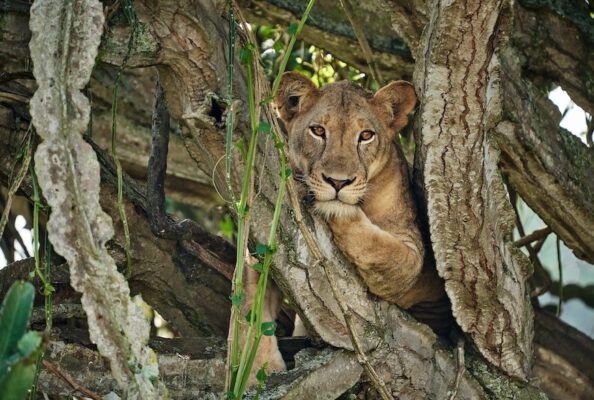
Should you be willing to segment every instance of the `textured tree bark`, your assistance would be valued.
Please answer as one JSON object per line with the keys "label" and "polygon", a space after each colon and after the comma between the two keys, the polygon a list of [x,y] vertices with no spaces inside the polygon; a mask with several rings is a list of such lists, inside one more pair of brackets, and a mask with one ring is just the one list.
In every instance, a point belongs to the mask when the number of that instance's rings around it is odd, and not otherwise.
{"label": "textured tree bark", "polygon": [[[455,36],[469,29],[467,40],[471,41],[482,28],[492,34],[496,29],[496,12],[486,15],[492,4],[481,5],[465,25],[460,25],[460,31],[446,29],[445,21],[454,21],[453,15],[464,15],[457,4],[447,8],[441,3],[436,3],[436,7],[443,7],[439,15],[430,14],[428,10],[434,8],[417,1],[391,3],[386,1],[381,12],[375,14],[368,20],[376,22],[373,18],[389,18],[395,31],[400,33],[418,59],[422,56],[427,62],[422,63],[425,70],[419,72],[417,80],[423,83],[419,87],[427,103],[420,111],[421,118],[427,118],[430,123],[435,123],[430,114],[431,108],[446,107],[449,116],[454,116],[454,122],[444,116],[442,137],[433,142],[422,141],[420,148],[425,151],[424,166],[439,167],[439,149],[444,149],[448,143],[445,138],[449,137],[454,142],[466,136],[467,143],[462,143],[460,156],[465,155],[471,168],[477,167],[476,160],[470,158],[469,149],[472,140],[486,157],[485,171],[480,176],[484,178],[482,192],[464,192],[468,186],[454,170],[458,163],[453,157],[446,160],[451,168],[446,170],[452,183],[458,183],[466,186],[456,187],[450,194],[452,198],[485,199],[484,203],[466,205],[463,201],[453,205],[457,210],[467,212],[456,221],[455,216],[447,216],[444,208],[444,218],[454,217],[454,224],[461,227],[480,221],[480,213],[474,214],[476,207],[482,207],[486,210],[484,219],[494,223],[493,212],[504,203],[499,179],[496,173],[493,144],[486,139],[488,128],[492,127],[493,120],[485,120],[481,106],[488,110],[493,104],[487,100],[497,98],[486,89],[487,77],[494,77],[496,70],[496,63],[488,64],[492,55],[488,40],[489,34],[476,39],[476,53],[462,53],[454,52],[450,55],[452,74],[450,78],[455,87],[447,95],[428,96],[432,92],[428,88],[443,76],[445,62],[442,57]],[[142,66],[156,64],[164,83],[173,116],[180,121],[183,145],[187,147],[195,161],[202,169],[209,182],[217,161],[222,153],[225,117],[225,105],[217,101],[215,94],[222,96],[225,92],[226,79],[224,73],[227,60],[225,60],[226,21],[222,17],[226,1],[211,1],[159,2],[147,0],[136,5],[143,20],[144,31],[154,43],[153,50],[133,55],[131,65]],[[411,320],[392,306],[376,302],[367,293],[366,289],[352,267],[345,262],[332,245],[331,239],[323,223],[312,218],[305,212],[305,225],[315,231],[326,257],[334,261],[331,268],[338,282],[340,291],[348,295],[349,307],[353,310],[356,330],[362,339],[373,363],[384,374],[383,378],[388,382],[395,395],[403,397],[416,397],[440,396],[452,389],[457,367],[452,357],[451,350],[438,343],[435,336],[423,326]],[[225,293],[217,291],[207,300],[200,295],[206,286],[212,285],[208,272],[200,266],[198,273],[194,268],[196,262],[173,242],[155,238],[149,233],[147,221],[143,219],[142,207],[131,203],[127,207],[128,215],[137,215],[135,222],[142,233],[136,243],[133,236],[133,251],[137,258],[138,272],[132,282],[133,291],[137,280],[137,287],[158,308],[160,302],[170,313],[164,316],[187,336],[209,333],[217,335],[223,328],[220,323],[214,322],[216,310],[227,309],[228,300]],[[275,277],[295,306],[299,308],[303,319],[311,326],[315,324],[318,336],[327,342],[349,350],[351,345],[341,312],[328,288],[328,282],[316,259],[312,258],[297,225],[302,222],[295,213],[290,211],[286,206],[280,236],[282,242],[276,255]],[[475,355],[467,355],[467,363],[459,391],[459,398],[486,398],[494,393],[516,392],[537,395],[531,387],[509,381],[500,372],[491,370]],[[270,221],[278,168],[275,151],[270,143],[263,137],[259,144],[259,169],[263,177],[257,184],[258,200],[253,208],[254,220]],[[546,363],[553,359],[562,366],[565,375],[556,379],[568,378],[559,386],[570,388],[574,377],[586,385],[583,393],[588,393],[587,388],[592,387],[591,365],[579,363],[578,357],[564,357],[556,351],[554,344],[549,343],[549,347],[541,351],[540,344],[536,348],[537,358],[535,372],[543,381],[554,376],[554,371],[547,367]],[[486,249],[485,258],[487,266],[502,266],[504,260],[511,270],[499,275],[503,279],[512,277],[516,264],[514,252],[504,245],[506,226],[493,225],[486,226],[480,231],[485,239],[480,241],[479,246],[494,245]],[[350,351],[342,352],[341,362],[354,366],[347,375],[342,376],[324,362],[319,365],[324,368],[325,382],[335,383],[327,388],[330,397],[344,388],[347,382],[354,382],[360,379],[360,369],[356,368],[356,359]],[[151,113],[143,105],[128,107],[123,101],[120,108],[129,120],[131,152],[122,152],[123,156],[131,160],[129,164],[143,165],[131,157],[138,145],[133,143],[135,131],[145,123],[141,122],[142,115]],[[508,157],[517,157],[516,146],[503,146],[497,129],[496,136],[504,154],[503,165],[518,174],[515,185],[522,185],[528,173],[524,166],[506,161]],[[121,61],[127,38],[125,29],[108,45],[104,43],[104,59],[117,64]],[[28,39],[24,40],[25,46],[20,48],[3,35],[0,50],[1,59],[23,60],[29,55],[26,46]],[[146,96],[146,84],[136,84],[137,80],[132,80],[129,87],[119,93],[130,93],[130,99],[141,97],[151,102],[153,96]],[[4,20],[3,29],[19,32],[17,20],[26,24],[26,14],[12,10],[9,18]],[[455,266],[455,254],[444,253],[444,244],[451,240],[452,227],[447,230],[437,232],[437,237],[442,238],[440,257],[447,258],[449,265]],[[431,17],[432,21],[430,28],[436,51],[427,53],[420,32]],[[427,191],[431,207],[440,201],[442,193],[449,194],[432,180]],[[385,60],[386,68],[402,66],[404,72],[396,71],[394,76],[410,76],[411,64],[396,60]],[[459,82],[466,71],[465,67],[454,69],[453,62],[467,63],[472,56],[481,63],[468,66],[469,82]],[[22,98],[1,99],[3,106],[9,105],[13,113],[17,114],[22,111]],[[500,365],[521,366],[522,362],[515,359],[516,355],[522,353],[522,332],[516,332],[520,350]],[[240,112],[235,141],[246,131],[247,118],[244,106]],[[261,222],[254,227],[254,241],[264,238],[268,230],[267,222]],[[237,89],[236,99],[245,98],[245,82],[239,70],[236,75]],[[328,37],[313,30],[309,37],[312,42],[323,47]],[[555,201],[567,198],[567,190],[556,183],[551,182],[560,192],[553,191],[551,197]],[[102,94],[97,89],[97,97],[101,97],[100,104],[108,114],[109,90],[102,89]],[[313,380],[296,382],[294,393],[306,393]],[[480,250],[478,256],[470,254],[463,260],[472,266],[481,265]],[[215,172],[215,181],[220,189],[225,187],[219,167]],[[1,121],[4,127],[12,128],[13,115],[4,115]],[[455,116],[465,116],[472,129],[469,135],[460,119],[456,121]],[[549,176],[551,171],[544,169],[536,177],[534,185]],[[560,398],[567,393],[543,384],[546,389]],[[108,132],[109,118],[104,117],[103,122],[96,118],[97,124],[103,123],[102,131]],[[550,218],[560,220],[566,217],[567,210],[562,210]],[[427,159],[428,149],[433,146],[438,159]],[[572,230],[565,235],[578,244],[582,242],[575,239],[577,232]],[[577,207],[583,207],[585,192],[576,198]],[[530,15],[539,16],[541,11],[537,9],[522,10]],[[514,131],[518,141],[525,142],[523,131]],[[478,272],[492,271],[486,268],[480,271],[472,270],[471,279],[476,272],[477,283],[481,276]],[[104,204],[114,204],[113,193],[109,193]],[[120,244],[115,241],[111,252],[121,252]],[[379,23],[366,26],[372,36],[375,26],[384,26]],[[377,7],[373,7],[357,9],[363,14]],[[481,90],[468,90],[474,81]],[[532,109],[540,115],[546,114],[549,110]],[[389,57],[392,51],[384,49],[382,57]],[[145,71],[142,75],[142,82],[150,82]],[[557,14],[551,12],[551,17],[567,22]],[[464,111],[464,98],[469,102],[468,112]],[[452,98],[458,90],[462,93],[461,99]],[[456,109],[457,101],[462,101],[462,111]],[[569,160],[578,169],[577,157]],[[459,40],[460,48],[467,46],[468,42]],[[371,45],[378,49],[378,41],[370,40]],[[517,274],[515,286],[524,278]],[[288,18],[288,14],[279,12],[279,18]],[[316,29],[323,30],[326,25],[318,24]],[[328,356],[327,360],[335,361],[337,356]],[[574,148],[573,144],[567,143],[568,151]],[[199,320],[202,315],[206,315],[207,322]],[[521,124],[520,129],[534,129]],[[510,318],[510,334],[514,325]],[[507,335],[502,340],[511,340],[511,336]],[[498,122],[504,119],[498,116],[494,121]],[[160,286],[164,283],[178,282],[170,285]],[[144,124],[147,140],[149,131]],[[504,214],[510,210],[503,205]],[[496,81],[488,89],[496,88]],[[120,123],[126,134],[125,123]],[[340,37],[337,43],[346,43]],[[214,285],[223,288],[226,283]],[[278,7],[284,7],[281,2],[277,2]],[[505,60],[501,60],[503,72]],[[584,219],[583,227],[589,226]],[[517,287],[509,286],[518,293]],[[446,157],[454,156],[448,151]],[[504,126],[501,122],[495,129]],[[512,321],[517,324],[520,317]],[[503,93],[508,93],[504,85]],[[542,141],[550,141],[549,136]],[[212,310],[207,307],[217,305]],[[290,4],[305,3],[297,1]],[[476,309],[470,304],[471,311]],[[507,317],[504,312],[502,321]],[[188,161],[182,161],[185,167]],[[171,365],[173,372],[176,365]],[[433,214],[433,222],[437,216]],[[470,233],[460,229],[465,234]],[[353,41],[352,35],[348,40]],[[445,39],[440,41],[435,38]]]}
{"label": "textured tree bark", "polygon": [[501,150],[501,170],[507,175],[509,182],[526,202],[574,252],[576,256],[594,264],[594,182],[591,178],[591,172],[594,167],[594,152],[573,135],[559,126],[561,115],[557,109],[535,85],[525,78],[523,59],[514,48],[508,47],[500,54],[501,66],[501,94],[504,119],[494,128],[494,135]]}
{"label": "textured tree bark", "polygon": [[[372,362],[382,371],[394,395],[440,396],[453,384],[456,374],[456,366],[447,349],[438,344],[436,336],[425,327],[409,320],[394,306],[374,301],[353,268],[334,247],[325,224],[306,215],[306,220],[301,220],[298,212],[291,212],[285,205],[280,232],[280,242],[275,253],[275,278],[307,324],[326,342],[352,351],[351,340],[338,304],[328,289],[329,283],[318,259],[312,256],[298,225],[303,223],[314,232],[326,259],[340,291],[348,294],[348,306],[354,314],[353,325],[365,351],[369,351]],[[221,75],[226,65],[224,60],[226,35],[223,29],[225,22],[221,17],[224,2],[212,4],[200,1],[190,3],[164,2],[142,2],[137,5],[142,21],[150,25],[161,49],[158,68],[170,107],[171,116],[181,121],[187,145],[206,170],[213,171],[219,158],[223,153],[224,131],[209,114],[216,94],[221,98],[225,88],[225,80]],[[260,137],[257,166],[260,178],[256,185],[256,202],[250,207],[253,222],[252,233],[255,240],[264,242],[268,232],[279,168],[275,150],[267,137]],[[485,398],[485,388],[470,374],[463,374],[459,392],[460,398]],[[245,134],[246,112],[240,114],[236,134]],[[521,385],[513,389],[535,394],[530,386]],[[189,4],[197,14],[190,18],[186,16]],[[327,381],[339,383],[339,379],[328,372]],[[245,85],[243,78],[238,76],[240,94]],[[428,370],[426,360],[434,360]],[[193,40],[178,40],[189,35]],[[202,29],[192,29],[197,22]],[[172,34],[172,30],[186,35]],[[355,361],[355,356],[351,353],[350,360]],[[335,389],[329,385],[329,394]]]}
{"label": "textured tree bark", "polygon": [[[526,149],[561,148],[560,153],[566,155],[564,163],[570,170],[569,176],[580,177],[589,172],[594,162],[594,154],[582,144],[561,133],[563,140],[557,140],[558,122],[555,116],[559,114],[546,99],[532,90],[516,90],[503,92],[506,119],[521,121],[520,111],[532,114],[531,125],[525,121],[517,127],[518,131],[514,139],[519,146],[511,145],[512,138],[504,139],[508,144],[503,146],[499,135],[495,135],[501,148],[504,171],[513,168],[515,177],[511,182],[514,188],[539,215],[579,257],[589,262],[594,263],[594,249],[592,245],[592,194],[591,179],[582,180],[578,186],[571,179],[557,176],[556,170],[547,165],[539,166],[547,156],[543,153],[531,157],[536,160],[522,164],[517,162],[511,165],[509,160],[520,160],[526,156]],[[594,29],[585,3],[557,0],[521,0],[513,4],[510,17],[513,21],[511,29],[509,47],[513,47],[516,59],[512,63],[520,63],[522,73],[514,72],[508,77],[522,87],[529,80],[539,87],[551,81],[559,83],[579,106],[592,115],[594,111],[594,91],[591,84],[594,80]],[[382,47],[380,40],[372,40],[379,35],[405,41],[415,60],[422,58],[422,31],[429,20],[429,3],[419,0],[397,1],[379,0],[377,5],[364,2],[355,5],[356,13],[363,21],[373,21],[364,27],[380,65],[398,68],[398,72],[381,72],[388,80],[398,76],[410,76],[410,67],[396,63],[401,55],[396,48]],[[336,47],[349,48],[349,30],[341,28],[346,20],[337,1],[319,0],[317,5],[326,12],[310,25],[315,33],[307,36],[307,40],[320,47],[332,50]],[[306,0],[286,2],[281,0],[251,0],[242,2],[256,20],[289,20],[305,8]],[[328,35],[316,33],[315,29],[339,33],[338,39],[329,40]],[[540,99],[527,103],[519,109],[513,107],[522,99],[533,99]],[[567,220],[577,224],[573,230]],[[585,219],[575,216],[574,211],[581,216],[588,215]],[[552,212],[547,209],[547,205],[554,205]],[[361,70],[368,71],[363,64]]]}
{"label": "textured tree bark", "polygon": [[[118,154],[125,171],[134,178],[145,180],[150,146],[150,129],[154,83],[157,71],[153,66],[157,58],[156,45],[149,32],[141,29],[126,66],[134,69],[126,69],[121,77],[117,114]],[[28,122],[27,102],[36,88],[36,84],[31,73],[27,71],[28,45],[31,35],[28,24],[30,3],[20,3],[20,7],[10,8],[10,3],[0,5],[3,34],[0,38],[0,63],[2,70],[0,77],[0,103],[3,113],[12,110],[6,118],[0,118],[0,127],[15,130],[14,115]],[[107,151],[111,142],[113,84],[128,46],[130,27],[111,26],[102,39],[100,53],[104,62],[97,65],[86,92],[92,104],[91,123],[87,132],[100,147]],[[167,194],[175,200],[205,208],[209,208],[221,204],[220,200],[212,186],[210,177],[197,168],[178,135],[173,135],[169,145],[170,158],[166,183]]]}
{"label": "textured tree bark", "polygon": [[[594,370],[591,365],[594,349],[592,341],[554,317],[538,311],[536,318],[537,335],[535,342],[535,373],[539,383],[546,391],[550,399],[591,399],[594,392]],[[223,385],[225,344],[223,338],[170,339],[151,340],[150,345],[159,352],[161,365],[166,366],[163,378],[173,398],[194,398],[207,399],[222,395]],[[357,381],[360,374],[360,368],[345,351],[308,349],[295,357],[297,369],[270,378],[268,385],[272,389],[264,393],[264,398],[305,399],[332,393],[341,393]],[[51,342],[49,359],[61,369],[76,378],[77,382],[103,396],[111,391],[118,392],[116,384],[109,373],[107,364],[95,351],[75,343],[88,343],[86,339],[75,339],[73,335],[68,335],[61,341]],[[53,375],[43,372],[40,378],[40,388],[50,395],[66,395],[71,389]],[[290,341],[280,340],[281,351],[286,357],[295,354]],[[516,393],[506,391],[504,386],[491,393],[492,398],[505,398]],[[330,378],[334,379],[336,384],[328,385]],[[316,396],[306,397],[314,389]],[[340,369],[340,375],[333,372],[336,368]],[[331,385],[327,392],[320,390]],[[83,365],[94,365],[87,370]],[[495,374],[490,377],[497,379]]]}
{"label": "textured tree bark", "polygon": [[417,62],[416,86],[420,89],[420,108],[417,118],[419,151],[416,165],[423,178],[432,245],[439,273],[445,280],[454,315],[461,328],[470,334],[480,351],[487,359],[510,375],[525,379],[529,377],[532,352],[532,311],[526,288],[526,279],[532,273],[527,258],[510,244],[514,218],[501,177],[497,171],[498,153],[487,134],[501,118],[498,99],[491,94],[499,82],[493,82],[492,69],[496,67],[495,48],[505,38],[501,28],[505,21],[506,5],[504,1],[493,2],[467,1],[453,4],[437,1],[432,4],[428,24],[423,33],[421,58]]}

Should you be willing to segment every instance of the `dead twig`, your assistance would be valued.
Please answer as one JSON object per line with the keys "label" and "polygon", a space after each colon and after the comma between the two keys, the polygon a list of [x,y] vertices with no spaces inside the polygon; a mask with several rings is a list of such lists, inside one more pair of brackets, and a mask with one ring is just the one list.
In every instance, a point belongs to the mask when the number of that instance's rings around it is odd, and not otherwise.
{"label": "dead twig", "polygon": [[355,15],[351,5],[350,0],[340,0],[340,3],[346,15],[349,20],[362,51],[364,57],[369,67],[373,79],[381,85],[384,83],[378,68],[374,60],[371,48],[359,20]]}
{"label": "dead twig", "polygon": [[60,370],[57,366],[50,362],[44,359],[43,364],[44,368],[49,372],[50,372],[69,385],[75,392],[79,392],[85,396],[94,400],[102,400],[102,397],[90,390],[78,384],[69,374],[65,372]]}
{"label": "dead twig", "polygon": [[466,370],[465,365],[464,339],[465,338],[460,337],[457,342],[456,353],[457,372],[452,390],[450,395],[449,400],[455,400],[460,386],[460,384]]}
{"label": "dead twig", "polygon": [[[529,258],[534,268],[535,274],[542,279],[543,283],[542,287],[535,287],[530,294],[531,297],[537,297],[549,290],[551,283],[550,279],[539,259],[538,253],[548,235],[549,234],[538,233],[539,238],[532,240],[528,238],[539,231],[534,232],[530,235],[526,235],[519,213],[517,202],[518,197],[516,192],[508,184],[508,191],[510,198],[510,202],[514,210],[517,228],[521,238],[517,241],[513,243],[517,245],[519,241],[526,248],[529,254]],[[531,243],[536,240],[539,240],[534,248]],[[548,228],[544,228],[542,231],[546,230]]]}
{"label": "dead twig", "polygon": [[541,229],[536,230],[530,234],[523,237],[514,242],[513,241],[513,245],[517,247],[522,247],[547,237],[552,231],[551,227],[546,227]]}

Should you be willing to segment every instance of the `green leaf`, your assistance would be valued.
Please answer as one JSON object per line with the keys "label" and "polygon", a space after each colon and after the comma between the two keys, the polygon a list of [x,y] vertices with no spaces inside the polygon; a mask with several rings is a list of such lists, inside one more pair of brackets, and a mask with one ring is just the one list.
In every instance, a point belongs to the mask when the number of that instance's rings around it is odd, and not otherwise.
{"label": "green leaf", "polygon": [[4,359],[17,350],[17,343],[25,333],[27,327],[33,304],[35,290],[32,284],[25,282],[15,282],[10,288],[4,300],[0,309],[0,359]]}
{"label": "green leaf", "polygon": [[233,236],[235,231],[235,228],[233,220],[230,215],[226,214],[220,223],[219,228],[220,231],[223,236],[230,240],[233,240]]}
{"label": "green leaf", "polygon": [[237,400],[237,396],[235,395],[233,391],[228,391],[226,394],[228,399],[231,400]]}
{"label": "green leaf", "polygon": [[280,149],[284,148],[284,143],[279,141],[275,143],[275,148]]}
{"label": "green leaf", "polygon": [[256,271],[261,272],[263,271],[263,264],[258,262],[259,263],[256,263],[252,266]]}
{"label": "green leaf", "polygon": [[296,35],[298,32],[298,23],[293,23],[289,25],[287,32],[291,35]]}
{"label": "green leaf", "polygon": [[29,331],[20,339],[17,345],[18,351],[22,357],[27,357],[40,348],[42,341],[42,336],[37,332],[33,331]]}
{"label": "green leaf", "polygon": [[242,48],[240,52],[240,60],[241,64],[245,65],[252,62],[253,58],[253,52],[247,48]]}
{"label": "green leaf", "polygon": [[262,133],[267,134],[271,132],[271,126],[268,122],[264,121],[262,121],[258,126],[258,131]]}
{"label": "green leaf", "polygon": [[273,336],[275,333],[277,325],[275,321],[269,321],[267,322],[263,322],[261,325],[262,334],[266,336]]}
{"label": "green leaf", "polygon": [[267,366],[268,368],[268,363],[264,363],[261,368],[257,371],[256,378],[260,383],[264,383],[267,377],[266,370]]}
{"label": "green leaf", "polygon": [[258,243],[255,250],[258,255],[262,256],[266,254],[270,249],[268,245],[264,244]]}
{"label": "green leaf", "polygon": [[250,308],[247,313],[245,318],[246,320],[247,321],[251,323],[251,319],[252,309]]}
{"label": "green leaf", "polygon": [[55,292],[55,289],[51,284],[47,284],[49,285],[44,286],[43,293],[44,296],[48,296]]}
{"label": "green leaf", "polygon": [[245,298],[244,293],[240,293],[242,294],[233,294],[230,298],[234,306],[241,306]]}
{"label": "green leaf", "polygon": [[280,174],[279,174],[281,178],[285,179],[289,178],[292,174],[292,170],[289,168],[285,168],[285,170],[280,172]]}
{"label": "green leaf", "polygon": [[23,359],[10,367],[8,374],[4,378],[0,380],[0,391],[3,400],[23,400],[26,396],[33,382],[36,369],[35,357],[28,359]]}

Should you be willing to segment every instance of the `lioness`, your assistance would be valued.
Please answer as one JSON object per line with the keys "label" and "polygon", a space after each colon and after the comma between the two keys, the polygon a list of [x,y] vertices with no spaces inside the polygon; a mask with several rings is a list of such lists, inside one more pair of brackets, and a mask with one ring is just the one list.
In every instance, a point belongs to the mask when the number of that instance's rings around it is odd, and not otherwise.
{"label": "lioness", "polygon": [[[288,131],[289,159],[297,179],[303,183],[312,197],[314,210],[327,221],[338,247],[356,267],[372,293],[409,311],[421,319],[439,329],[444,327],[442,318],[434,318],[433,305],[439,305],[439,313],[443,312],[447,299],[442,282],[434,268],[424,265],[424,246],[416,220],[416,212],[410,188],[408,166],[399,144],[398,135],[416,104],[416,96],[412,84],[402,81],[392,82],[379,90],[374,96],[355,84],[343,80],[318,90],[309,79],[297,73],[289,72],[284,75],[274,101],[278,113]],[[274,370],[285,369],[275,343],[273,339],[261,348],[262,357],[274,361],[268,365]],[[267,318],[279,307],[268,303]]]}

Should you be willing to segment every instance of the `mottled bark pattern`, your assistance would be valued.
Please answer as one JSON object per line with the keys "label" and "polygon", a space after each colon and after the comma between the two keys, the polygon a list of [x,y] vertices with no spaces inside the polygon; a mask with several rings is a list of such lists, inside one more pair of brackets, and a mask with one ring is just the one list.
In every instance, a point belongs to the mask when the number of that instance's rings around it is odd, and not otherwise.
{"label": "mottled bark pattern", "polygon": [[422,99],[418,122],[422,167],[430,230],[438,271],[446,282],[446,290],[451,300],[454,314],[461,328],[470,334],[482,354],[491,362],[511,375],[524,379],[528,377],[532,352],[532,311],[526,292],[525,280],[530,272],[526,259],[509,244],[515,220],[497,167],[498,153],[488,138],[488,131],[499,116],[493,110],[491,88],[487,88],[490,77],[490,67],[498,41],[506,5],[505,1],[488,2],[474,1],[445,2],[436,0],[430,7],[432,14],[424,33],[424,46],[416,81]]}
{"label": "mottled bark pattern", "polygon": [[67,3],[59,1],[38,1],[32,6],[30,24],[32,35],[30,44],[34,75],[39,86],[31,101],[31,115],[36,131],[44,139],[35,152],[35,168],[43,194],[52,210],[47,225],[48,236],[54,248],[69,264],[72,287],[82,294],[81,303],[87,315],[90,335],[102,355],[109,360],[113,376],[129,399],[167,399],[167,391],[160,381],[156,356],[147,344],[151,327],[141,308],[130,298],[128,285],[124,277],[117,270],[115,262],[107,251],[106,243],[113,235],[112,221],[99,205],[100,169],[95,152],[82,138],[82,133],[87,127],[90,111],[89,101],[81,92],[89,80],[96,58],[104,20],[101,4],[95,0],[85,1],[81,0]]}
{"label": "mottled bark pattern", "polygon": [[516,49],[509,47],[500,53],[501,65],[501,84],[502,106],[505,120],[496,127],[495,137],[502,152],[501,169],[507,175],[509,182],[523,199],[564,242],[573,251],[576,256],[594,264],[594,180],[591,175],[594,168],[594,151],[583,143],[579,138],[559,126],[561,115],[556,106],[550,102],[543,92],[525,77],[526,65]]}

